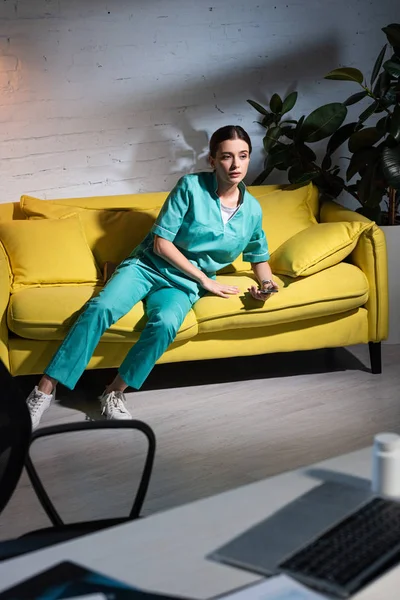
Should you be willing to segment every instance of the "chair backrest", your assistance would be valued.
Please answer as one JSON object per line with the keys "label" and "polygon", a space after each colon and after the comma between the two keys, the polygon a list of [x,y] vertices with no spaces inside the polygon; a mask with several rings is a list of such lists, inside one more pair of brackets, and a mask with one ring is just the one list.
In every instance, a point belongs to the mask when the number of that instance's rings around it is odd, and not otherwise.
{"label": "chair backrest", "polygon": [[14,379],[0,359],[0,514],[8,503],[18,483],[22,472],[29,447],[32,429],[31,420],[24,395]]}
{"label": "chair backrest", "polygon": [[[85,495],[92,482],[85,469],[93,456],[98,467],[103,466],[113,468],[101,443],[101,432],[110,434],[114,440],[119,441],[124,429],[133,434],[139,431],[147,442],[147,449],[145,456],[144,463],[140,460],[141,465],[138,486],[127,519],[133,519],[138,518],[146,495],[150,480],[154,461],[156,446],[155,434],[149,425],[139,420],[106,421],[104,420],[67,423],[41,428],[35,431],[32,436],[30,449],[25,462],[26,469],[34,490],[46,513],[54,526],[62,527],[65,523],[53,501],[60,497],[60,489],[64,485],[63,474],[71,485],[68,476],[73,475],[78,477],[80,484],[72,490],[72,496],[67,496],[67,506],[70,502],[75,507],[80,497],[86,505]],[[42,440],[45,444],[44,461],[42,465],[44,472],[50,470],[50,477],[46,477],[47,485],[40,475],[41,468],[37,468],[37,462],[32,451],[35,445]],[[83,439],[84,447],[76,438],[71,445],[71,439],[66,442],[62,441],[69,434],[78,434]],[[135,458],[134,454],[128,457],[126,478],[131,478],[131,459]],[[91,502],[104,502],[103,498],[93,495],[93,491],[89,490],[91,497]],[[85,439],[91,431],[95,437],[91,436],[92,450]],[[57,489],[54,494],[49,490],[49,486]],[[53,467],[58,463],[56,475]],[[118,478],[124,477],[117,471]],[[61,454],[63,461],[59,462],[61,448]],[[110,430],[119,430],[114,433]]]}

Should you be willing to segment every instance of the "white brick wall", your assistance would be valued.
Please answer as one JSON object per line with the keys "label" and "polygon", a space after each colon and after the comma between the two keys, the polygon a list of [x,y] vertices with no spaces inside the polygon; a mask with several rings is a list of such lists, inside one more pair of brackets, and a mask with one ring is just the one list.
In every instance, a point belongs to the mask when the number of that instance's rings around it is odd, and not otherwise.
{"label": "white brick wall", "polygon": [[354,85],[323,81],[323,74],[340,64],[357,66],[368,73],[385,39],[379,28],[399,19],[398,0],[281,0],[150,0],[1,0],[0,10],[0,202],[16,201],[23,192],[44,198],[111,194],[170,189],[180,175],[204,167],[209,134],[218,127],[231,123],[241,123],[252,136],[255,149],[249,180],[258,172],[262,162],[261,129],[254,123],[257,115],[246,102],[248,96],[264,104],[275,90],[283,95],[292,89],[298,89],[301,97],[296,113],[309,112],[323,103],[340,99],[356,90]]}

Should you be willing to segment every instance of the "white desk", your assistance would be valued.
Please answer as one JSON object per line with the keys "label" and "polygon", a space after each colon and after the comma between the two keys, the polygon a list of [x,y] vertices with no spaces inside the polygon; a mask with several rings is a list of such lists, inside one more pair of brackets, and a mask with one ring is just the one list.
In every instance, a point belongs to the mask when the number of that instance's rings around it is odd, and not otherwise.
{"label": "white desk", "polygon": [[[144,589],[195,598],[208,598],[261,579],[250,573],[207,560],[205,556],[251,526],[264,519],[289,502],[319,484],[322,480],[312,477],[307,471],[312,468],[328,469],[325,480],[337,480],[338,473],[363,478],[358,485],[366,485],[365,479],[370,477],[370,449],[343,456],[297,471],[287,473],[255,483],[124,525],[113,528],[4,562],[0,564],[0,591],[62,560],[71,560]],[[354,597],[358,600],[398,600],[400,593],[400,568],[396,568]]]}

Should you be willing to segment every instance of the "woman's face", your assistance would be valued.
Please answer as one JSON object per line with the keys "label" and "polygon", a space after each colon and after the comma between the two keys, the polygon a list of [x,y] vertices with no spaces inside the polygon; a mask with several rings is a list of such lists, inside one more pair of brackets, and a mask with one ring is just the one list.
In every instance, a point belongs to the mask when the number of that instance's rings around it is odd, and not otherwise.
{"label": "woman's face", "polygon": [[219,182],[231,185],[240,183],[247,174],[250,158],[249,146],[244,140],[238,139],[232,139],[220,143],[215,157],[209,157],[210,164],[215,170],[217,178]]}

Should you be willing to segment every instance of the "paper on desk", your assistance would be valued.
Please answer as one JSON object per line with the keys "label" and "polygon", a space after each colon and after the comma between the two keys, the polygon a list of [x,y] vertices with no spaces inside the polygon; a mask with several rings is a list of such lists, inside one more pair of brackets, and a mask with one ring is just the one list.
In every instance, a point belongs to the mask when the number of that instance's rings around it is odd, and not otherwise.
{"label": "paper on desk", "polygon": [[264,580],[262,583],[253,585],[241,590],[228,595],[223,596],[223,600],[326,600],[326,596],[323,596],[307,588],[285,575],[281,575]]}

